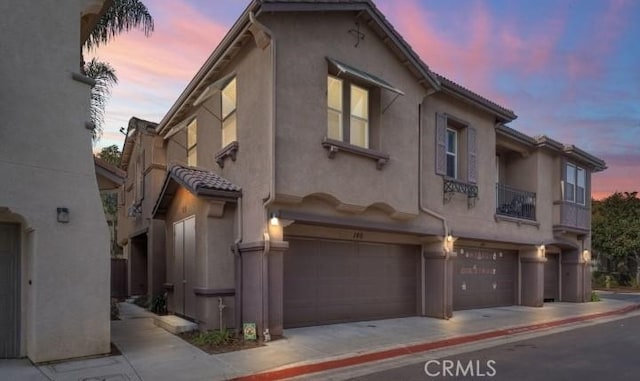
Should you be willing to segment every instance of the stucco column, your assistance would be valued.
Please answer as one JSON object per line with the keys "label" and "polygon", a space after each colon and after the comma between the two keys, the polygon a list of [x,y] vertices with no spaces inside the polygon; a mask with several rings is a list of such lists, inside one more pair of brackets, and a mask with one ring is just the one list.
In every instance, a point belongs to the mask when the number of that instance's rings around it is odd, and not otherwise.
{"label": "stucco column", "polygon": [[588,267],[589,263],[585,262],[579,250],[576,249],[562,250],[562,275],[562,301],[571,302],[582,302],[589,301],[591,289]]}
{"label": "stucco column", "polygon": [[520,304],[525,306],[536,307],[542,307],[544,302],[544,265],[547,260],[539,248],[533,248],[520,250],[520,277],[521,281],[520,294],[521,297]]}
{"label": "stucco column", "polygon": [[266,243],[262,242],[245,243],[238,245],[242,260],[242,323],[255,323],[258,335],[264,339],[264,328],[268,328],[271,336],[281,336],[283,332],[283,254],[288,248],[288,242],[280,241],[273,241]]}
{"label": "stucco column", "polygon": [[422,312],[424,316],[446,319],[452,318],[453,304],[453,262],[455,258],[455,253],[446,253],[441,242],[422,244],[422,254],[424,270],[423,274]]}

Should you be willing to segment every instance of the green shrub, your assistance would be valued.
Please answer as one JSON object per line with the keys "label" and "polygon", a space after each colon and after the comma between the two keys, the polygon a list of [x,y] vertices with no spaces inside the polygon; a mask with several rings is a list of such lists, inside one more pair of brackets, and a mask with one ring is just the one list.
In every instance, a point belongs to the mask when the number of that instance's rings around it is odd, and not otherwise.
{"label": "green shrub", "polygon": [[194,344],[199,346],[210,345],[214,346],[227,344],[233,342],[233,335],[232,331],[228,329],[222,330],[213,330],[202,332],[193,340]]}
{"label": "green shrub", "polygon": [[111,298],[110,312],[111,320],[119,320],[119,311],[118,300],[115,298]]}
{"label": "green shrub", "polygon": [[601,301],[601,300],[598,294],[594,291],[592,291],[591,294],[591,302],[597,302]]}
{"label": "green shrub", "polygon": [[154,296],[151,300],[149,309],[152,312],[159,315],[166,314],[167,312],[167,295],[166,293]]}

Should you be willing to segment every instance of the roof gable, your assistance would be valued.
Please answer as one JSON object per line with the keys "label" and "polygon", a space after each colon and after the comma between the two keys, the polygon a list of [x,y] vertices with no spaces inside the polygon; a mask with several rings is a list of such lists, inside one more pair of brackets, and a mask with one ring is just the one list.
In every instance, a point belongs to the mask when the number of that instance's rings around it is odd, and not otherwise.
{"label": "roof gable", "polygon": [[175,164],[169,168],[162,188],[152,214],[155,217],[161,217],[165,215],[179,187],[183,187],[197,197],[229,201],[234,201],[242,195],[241,188],[224,178],[210,171],[201,168],[191,167]]}
{"label": "roof gable", "polygon": [[[260,24],[254,19],[264,12],[314,12],[347,11],[357,12],[357,17],[369,26],[384,43],[388,45],[403,64],[415,76],[418,83],[437,91],[444,90],[464,99],[481,108],[495,114],[499,122],[509,122],[517,118],[513,112],[431,71],[427,65],[396,30],[371,0],[253,0],[247,7],[204,64],[192,79],[158,125],[157,133],[163,135],[190,114],[191,109],[209,85],[214,82],[226,66],[236,55],[256,30],[255,26]],[[264,36],[260,36],[261,44],[265,43]]]}

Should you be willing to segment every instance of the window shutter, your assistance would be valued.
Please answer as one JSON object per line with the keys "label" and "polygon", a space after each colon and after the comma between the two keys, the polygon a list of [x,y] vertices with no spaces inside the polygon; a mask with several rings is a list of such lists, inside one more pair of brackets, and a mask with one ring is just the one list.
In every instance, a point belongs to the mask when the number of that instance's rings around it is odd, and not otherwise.
{"label": "window shutter", "polygon": [[469,183],[477,184],[477,148],[476,129],[470,126],[467,129],[467,155],[468,161],[467,165],[468,175],[467,179]]}
{"label": "window shutter", "polygon": [[440,113],[436,113],[436,150],[435,167],[436,174],[441,175],[446,175],[446,132],[447,118],[445,114]]}

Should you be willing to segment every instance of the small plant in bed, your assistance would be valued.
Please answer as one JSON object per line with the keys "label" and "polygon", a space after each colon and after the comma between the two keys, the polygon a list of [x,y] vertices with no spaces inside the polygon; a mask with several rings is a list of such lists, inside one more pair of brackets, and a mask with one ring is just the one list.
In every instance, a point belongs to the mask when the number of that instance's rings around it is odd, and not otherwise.
{"label": "small plant in bed", "polygon": [[231,329],[224,329],[222,330],[196,331],[181,333],[179,336],[188,342],[206,352],[211,354],[229,352],[257,347],[265,345],[258,341],[245,341],[243,337],[236,335]]}

